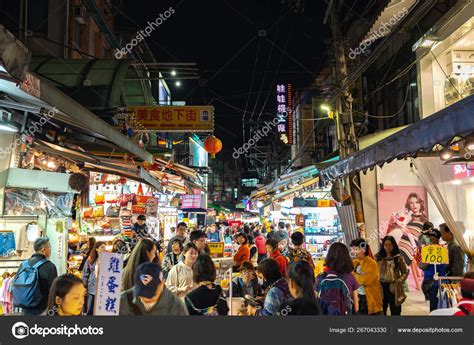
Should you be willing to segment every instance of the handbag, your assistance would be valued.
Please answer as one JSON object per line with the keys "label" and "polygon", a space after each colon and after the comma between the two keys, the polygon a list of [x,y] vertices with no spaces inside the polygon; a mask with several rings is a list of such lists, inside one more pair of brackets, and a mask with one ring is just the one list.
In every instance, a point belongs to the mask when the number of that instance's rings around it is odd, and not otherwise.
{"label": "handbag", "polygon": [[391,282],[389,287],[391,292],[395,295],[395,303],[398,307],[399,306],[403,304],[407,297],[407,296],[404,290],[404,285],[403,283],[393,282],[392,284]]}
{"label": "handbag", "polygon": [[109,206],[106,213],[106,216],[110,218],[115,218],[119,217],[120,213],[120,206]]}
{"label": "handbag", "polygon": [[105,197],[104,193],[97,193],[95,196],[95,197],[94,201],[96,205],[103,205],[105,202]]}
{"label": "handbag", "polygon": [[395,264],[393,260],[385,260],[385,259],[381,261],[380,279],[383,282],[393,282],[396,280],[395,273]]}
{"label": "handbag", "polygon": [[94,210],[92,207],[88,207],[83,210],[83,218],[87,219],[88,218],[93,218]]}
{"label": "handbag", "polygon": [[119,206],[126,207],[131,200],[132,197],[131,194],[122,194],[119,199],[119,203],[121,205]]}
{"label": "handbag", "polygon": [[98,206],[94,207],[93,216],[95,218],[100,218],[104,217],[104,206],[102,205],[100,206]]}

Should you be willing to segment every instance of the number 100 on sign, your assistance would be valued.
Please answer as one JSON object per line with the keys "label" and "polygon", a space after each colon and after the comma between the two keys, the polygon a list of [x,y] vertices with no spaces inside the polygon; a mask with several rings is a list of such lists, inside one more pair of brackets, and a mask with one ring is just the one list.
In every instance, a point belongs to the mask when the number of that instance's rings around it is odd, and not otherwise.
{"label": "number 100 on sign", "polygon": [[449,260],[448,249],[442,246],[438,245],[427,245],[422,248],[422,261],[423,263],[434,264],[448,264]]}

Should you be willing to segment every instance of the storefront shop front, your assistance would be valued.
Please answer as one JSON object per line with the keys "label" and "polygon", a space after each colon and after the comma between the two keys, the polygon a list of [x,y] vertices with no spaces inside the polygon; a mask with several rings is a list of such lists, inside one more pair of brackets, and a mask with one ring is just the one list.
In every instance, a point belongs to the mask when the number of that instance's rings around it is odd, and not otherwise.
{"label": "storefront shop front", "polygon": [[364,172],[361,176],[361,186],[363,196],[366,236],[373,248],[378,249],[380,239],[387,235],[391,235],[401,240],[403,229],[411,229],[401,246],[406,262],[410,266],[416,288],[420,288],[420,282],[415,255],[419,246],[417,233],[421,235],[421,228],[424,222],[430,221],[437,227],[442,223],[446,223],[453,233],[457,242],[470,258],[473,253],[473,221],[469,206],[472,196],[470,170],[472,157],[465,154],[474,133],[474,119],[472,112],[474,97],[470,96],[401,130],[322,171],[321,175],[325,182],[334,181],[354,171]]}

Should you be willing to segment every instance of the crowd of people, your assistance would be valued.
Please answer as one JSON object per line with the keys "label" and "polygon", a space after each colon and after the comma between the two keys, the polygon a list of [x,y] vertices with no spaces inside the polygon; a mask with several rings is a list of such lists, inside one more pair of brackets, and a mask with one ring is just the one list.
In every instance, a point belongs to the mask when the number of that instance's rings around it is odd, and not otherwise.
{"label": "crowd of people", "polygon": [[[312,256],[305,248],[305,239],[303,234],[282,223],[266,232],[261,225],[252,224],[237,228],[219,228],[214,224],[206,229],[188,229],[186,223],[179,223],[166,246],[151,239],[144,226],[138,226],[134,234],[136,241],[132,246],[121,239],[114,240],[113,251],[125,254],[121,286],[120,315],[229,315],[228,299],[229,292],[216,283],[216,265],[209,253],[208,242],[232,242],[238,247],[232,258],[234,271],[239,274],[230,281],[232,297],[244,298],[245,304],[238,312],[242,315],[256,316],[317,315],[402,315],[402,306],[406,299],[406,283],[409,271],[395,239],[388,235],[381,241],[380,250],[374,256],[368,242],[362,238],[353,240],[349,247],[340,242],[333,243],[327,251],[324,271],[317,276]],[[34,245],[35,254],[21,265],[13,284],[13,299],[15,307],[20,307],[24,315],[93,315],[97,280],[97,266],[99,257],[106,249],[105,243],[90,240],[82,268],[82,279],[70,274],[58,276],[55,265],[50,261],[51,247],[48,238],[38,238]],[[449,265],[438,265],[435,273],[433,265],[420,265],[424,272],[423,291],[430,302],[430,310],[436,310],[438,286],[436,275],[462,275],[464,268],[464,260],[447,226],[442,224],[440,231],[427,224],[424,234],[426,243],[437,244],[442,237],[448,244],[450,260]],[[452,309],[452,315],[472,315],[474,302],[474,272],[467,272],[461,282],[462,299],[458,308]]]}

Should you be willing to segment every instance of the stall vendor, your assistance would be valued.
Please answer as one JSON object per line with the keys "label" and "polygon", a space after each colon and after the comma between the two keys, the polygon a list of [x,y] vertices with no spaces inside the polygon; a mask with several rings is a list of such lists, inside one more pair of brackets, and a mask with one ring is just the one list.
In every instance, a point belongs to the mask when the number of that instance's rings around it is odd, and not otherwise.
{"label": "stall vendor", "polygon": [[132,229],[133,237],[144,238],[151,238],[150,234],[149,234],[147,225],[146,224],[146,216],[144,215],[140,215],[137,217],[137,221],[134,225]]}

